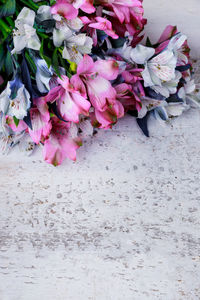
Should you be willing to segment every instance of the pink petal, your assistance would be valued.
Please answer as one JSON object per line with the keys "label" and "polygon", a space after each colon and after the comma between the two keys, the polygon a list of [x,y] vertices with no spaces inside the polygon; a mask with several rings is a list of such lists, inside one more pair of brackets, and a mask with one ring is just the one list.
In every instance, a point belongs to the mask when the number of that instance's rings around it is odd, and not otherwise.
{"label": "pink petal", "polygon": [[85,86],[83,82],[77,74],[76,74],[72,76],[70,80],[71,84],[73,85],[75,90],[78,91],[79,91],[80,95],[81,94],[85,99],[87,95]]}
{"label": "pink petal", "polygon": [[73,100],[79,108],[81,114],[88,115],[89,111],[89,110],[91,106],[90,102],[83,97],[78,93],[75,93],[75,91],[72,95]]}
{"label": "pink petal", "polygon": [[67,19],[73,19],[77,17],[78,15],[78,10],[72,5],[65,0],[57,0],[56,4],[51,7],[51,13],[54,14],[58,14],[66,18]]}
{"label": "pink petal", "polygon": [[97,10],[96,9],[93,5],[93,0],[85,0],[83,4],[82,4],[80,8],[85,12],[89,14],[93,13]]}
{"label": "pink petal", "polygon": [[98,72],[99,75],[108,80],[112,80],[116,79],[119,73],[119,66],[117,62],[113,60],[99,60],[95,62],[94,70],[97,72]]}
{"label": "pink petal", "polygon": [[160,38],[158,42],[159,43],[161,43],[167,40],[168,40],[177,33],[177,27],[175,26],[168,25],[165,29]]}
{"label": "pink petal", "polygon": [[28,127],[24,121],[20,120],[19,119],[19,123],[18,126],[16,126],[12,117],[8,116],[6,118],[6,124],[15,132],[20,132],[26,130]]}
{"label": "pink petal", "polygon": [[87,101],[83,96],[82,98],[81,94],[74,90],[75,91],[69,92],[66,91],[63,95],[57,102],[60,114],[66,121],[71,121],[77,123],[79,122],[79,115],[81,114],[88,115],[89,111],[91,105],[89,101]]}
{"label": "pink petal", "polygon": [[100,127],[105,129],[109,128],[114,124],[117,122],[118,118],[120,118],[124,116],[124,110],[123,106],[119,101],[115,101],[115,103],[106,110],[107,111],[102,112],[96,109],[95,111],[95,115],[97,120],[101,125]]}
{"label": "pink petal", "polygon": [[107,104],[106,103],[107,99],[115,99],[116,95],[116,92],[114,88],[112,87],[110,82],[104,78],[100,76],[95,76],[97,77],[91,77],[86,81],[88,93],[89,98],[92,103],[94,107],[101,111],[104,111]]}
{"label": "pink petal", "polygon": [[51,103],[55,101],[60,97],[60,93],[62,88],[59,86],[57,86],[52,89],[50,91],[45,97],[45,101],[47,102],[51,102]]}
{"label": "pink petal", "polygon": [[32,131],[29,127],[28,130],[30,135],[33,141],[37,144],[39,144],[42,138],[46,138],[49,134],[51,129],[51,123],[49,122],[50,118],[50,115],[47,120],[47,118],[45,114],[44,117],[37,108],[32,108],[30,111],[31,120],[32,126]]}
{"label": "pink petal", "polygon": [[89,55],[84,55],[83,59],[81,61],[78,65],[77,69],[77,73],[78,75],[82,74],[86,74],[91,73],[93,69],[94,63],[92,59]]}
{"label": "pink petal", "polygon": [[56,166],[61,164],[66,157],[70,158],[70,159],[75,161],[76,159],[76,151],[81,145],[81,141],[79,138],[73,139],[70,136],[69,131],[70,127],[70,123],[60,122],[57,118],[53,118],[52,121],[53,124],[51,133],[48,139],[44,141],[43,156],[45,161]]}
{"label": "pink petal", "polygon": [[65,92],[62,97],[57,102],[59,111],[62,117],[67,121],[71,121],[77,123],[79,122],[79,116],[80,112],[79,108],[73,100],[70,94],[71,93]]}

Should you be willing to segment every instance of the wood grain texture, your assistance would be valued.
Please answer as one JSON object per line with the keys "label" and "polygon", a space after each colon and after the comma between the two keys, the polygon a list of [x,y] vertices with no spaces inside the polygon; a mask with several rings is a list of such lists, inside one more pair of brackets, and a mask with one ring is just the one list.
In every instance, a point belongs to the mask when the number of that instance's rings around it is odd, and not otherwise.
{"label": "wood grain texture", "polygon": [[110,131],[102,131],[86,143],[78,153],[78,161],[75,163],[67,161],[60,167],[55,168],[43,162],[39,150],[34,156],[26,157],[15,149],[9,156],[1,156],[0,170],[1,174],[0,191],[1,208],[0,213],[0,300],[85,300],[89,299],[102,300],[147,300],[151,299],[172,300],[200,300],[200,203],[200,111],[192,109],[179,118],[166,125],[159,126],[156,121],[150,122],[151,139],[145,138],[137,127],[134,119],[127,117]]}

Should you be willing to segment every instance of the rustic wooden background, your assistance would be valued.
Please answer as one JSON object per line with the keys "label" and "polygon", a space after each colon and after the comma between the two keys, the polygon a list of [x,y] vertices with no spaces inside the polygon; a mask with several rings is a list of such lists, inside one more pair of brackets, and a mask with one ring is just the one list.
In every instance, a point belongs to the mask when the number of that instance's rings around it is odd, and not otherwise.
{"label": "rustic wooden background", "polygon": [[[16,149],[7,156],[0,155],[0,300],[154,300],[200,300],[200,146],[200,111],[193,108],[181,117],[164,125],[151,120],[150,125],[151,138],[144,137],[131,117],[127,117],[110,131],[101,131],[79,150],[77,163],[66,161],[61,167],[55,168],[43,162],[40,149],[31,157],[26,157]],[[158,7],[157,0],[151,1],[156,7],[152,9],[146,0],[145,3],[150,21],[156,30],[155,15]],[[190,20],[184,20],[187,24],[197,19],[191,15]],[[188,1],[182,0],[183,12]],[[197,46],[197,38],[193,43]],[[162,11],[167,11],[165,5]]]}
{"label": "rustic wooden background", "polygon": [[102,131],[80,149],[77,163],[66,161],[61,167],[55,168],[42,162],[40,151],[28,158],[15,151],[7,157],[1,157],[0,170],[1,174],[0,191],[1,206],[0,215],[0,300],[84,300],[88,299],[107,300],[161,299],[166,300],[184,299],[189,300],[199,299],[200,291],[200,223],[199,219],[200,201],[200,111],[192,109],[181,117],[163,126],[152,121],[150,125],[151,139],[144,137],[136,126],[134,118],[127,117],[111,131]]}

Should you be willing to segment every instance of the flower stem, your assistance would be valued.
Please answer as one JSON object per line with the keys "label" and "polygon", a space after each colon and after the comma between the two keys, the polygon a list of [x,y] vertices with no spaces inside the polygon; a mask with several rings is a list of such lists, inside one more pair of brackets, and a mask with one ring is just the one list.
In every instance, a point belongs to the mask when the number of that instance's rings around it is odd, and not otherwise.
{"label": "flower stem", "polygon": [[19,1],[25,4],[30,8],[34,10],[38,10],[39,6],[31,0],[21,0]]}
{"label": "flower stem", "polygon": [[0,20],[0,24],[1,30],[2,30],[7,33],[9,33],[13,30],[1,19]]}

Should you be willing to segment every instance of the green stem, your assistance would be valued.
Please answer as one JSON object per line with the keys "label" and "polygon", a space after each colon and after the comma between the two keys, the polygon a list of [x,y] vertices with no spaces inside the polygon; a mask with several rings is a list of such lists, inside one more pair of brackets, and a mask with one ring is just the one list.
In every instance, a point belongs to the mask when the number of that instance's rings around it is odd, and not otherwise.
{"label": "green stem", "polygon": [[43,38],[45,39],[50,37],[49,36],[41,32],[37,31],[37,34]]}
{"label": "green stem", "polygon": [[0,24],[1,30],[2,30],[7,33],[11,33],[12,29],[1,19],[0,20]]}
{"label": "green stem", "polygon": [[6,17],[6,20],[13,29],[15,26],[15,25],[11,17]]}
{"label": "green stem", "polygon": [[31,0],[21,0],[19,1],[25,4],[30,8],[34,10],[38,10],[39,6]]}

